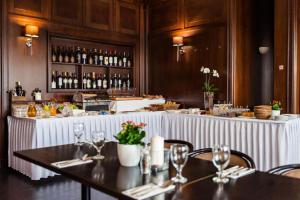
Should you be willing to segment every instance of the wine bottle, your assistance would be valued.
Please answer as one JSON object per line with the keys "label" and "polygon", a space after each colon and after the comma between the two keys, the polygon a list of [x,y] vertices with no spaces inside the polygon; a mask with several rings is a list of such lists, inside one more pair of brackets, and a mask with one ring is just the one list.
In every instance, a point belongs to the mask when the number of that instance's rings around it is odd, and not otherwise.
{"label": "wine bottle", "polygon": [[118,79],[116,74],[114,74],[113,83],[114,88],[117,89],[118,85]]}
{"label": "wine bottle", "polygon": [[77,74],[75,73],[73,73],[73,87],[74,89],[78,89],[78,81]]}
{"label": "wine bottle", "polygon": [[78,45],[77,47],[76,54],[76,62],[79,64],[81,64],[82,60],[81,61],[82,56],[81,53],[82,55],[81,50],[81,49]]}
{"label": "wine bottle", "polygon": [[96,89],[97,87],[97,81],[96,77],[95,72],[92,72],[92,89]]}
{"label": "wine bottle", "polygon": [[90,73],[87,73],[87,89],[91,89],[92,87],[92,81],[90,75]]}
{"label": "wine bottle", "polygon": [[128,54],[127,63],[127,67],[130,67],[128,68],[132,67],[132,58],[129,52]]}
{"label": "wine bottle", "polygon": [[103,66],[103,62],[104,58],[102,52],[101,48],[100,50],[99,48],[99,65]]}
{"label": "wine bottle", "polygon": [[120,73],[118,76],[118,89],[121,89],[122,85],[122,81]]}
{"label": "wine bottle", "polygon": [[63,61],[63,52],[62,54],[63,48],[62,50],[59,46],[58,49],[58,60],[61,64]]}
{"label": "wine bottle", "polygon": [[56,75],[57,81],[57,87],[58,89],[62,89],[63,85],[63,80],[62,76],[58,73],[57,77]]}
{"label": "wine bottle", "polygon": [[107,81],[106,74],[104,74],[103,77],[103,82],[102,80],[103,85],[103,89],[107,89]]}
{"label": "wine bottle", "polygon": [[89,52],[88,55],[88,63],[91,65],[93,65],[94,60],[93,57],[93,53],[92,49],[89,49],[88,52]]}
{"label": "wine bottle", "polygon": [[54,71],[53,70],[52,75],[51,88],[54,89],[56,89],[57,82],[56,81],[56,75]]}
{"label": "wine bottle", "polygon": [[68,88],[71,89],[73,88],[73,79],[70,72],[69,74],[68,72]]}
{"label": "wine bottle", "polygon": [[122,78],[122,85],[123,89],[126,89],[127,80],[126,79],[125,74]]}
{"label": "wine bottle", "polygon": [[112,75],[110,75],[109,82],[109,87],[112,88],[113,88],[113,80]]}
{"label": "wine bottle", "polygon": [[64,50],[65,48],[64,55],[64,61],[65,63],[69,63],[69,48],[65,47]]}
{"label": "wine bottle", "polygon": [[52,62],[57,62],[57,51],[55,46],[52,46]]}
{"label": "wine bottle", "polygon": [[129,90],[131,86],[130,75],[128,72],[127,79],[127,87]]}
{"label": "wine bottle", "polygon": [[82,64],[87,64],[87,52],[85,48],[83,48],[82,53]]}
{"label": "wine bottle", "polygon": [[97,89],[102,89],[102,78],[100,73],[97,78]]}
{"label": "wine bottle", "polygon": [[118,65],[118,59],[117,52],[115,49],[114,54],[113,60],[113,64],[116,68]]}
{"label": "wine bottle", "polygon": [[83,78],[83,89],[87,89],[87,80],[86,73],[84,73]]}
{"label": "wine bottle", "polygon": [[123,67],[127,67],[127,61],[126,52],[124,50],[123,57]]}
{"label": "wine bottle", "polygon": [[72,46],[70,54],[70,61],[71,63],[75,63],[75,48],[76,47]]}
{"label": "wine bottle", "polygon": [[111,50],[109,53],[109,65],[110,67],[113,66],[113,56]]}
{"label": "wine bottle", "polygon": [[93,54],[94,64],[97,65],[98,65],[98,53],[96,48],[94,48]]}
{"label": "wine bottle", "polygon": [[105,50],[104,57],[104,65],[107,66],[109,65],[109,59],[107,50]]}
{"label": "wine bottle", "polygon": [[121,55],[121,53],[119,53],[118,61],[118,65],[119,67],[123,67],[123,59]]}
{"label": "wine bottle", "polygon": [[68,89],[68,79],[67,74],[65,71],[63,74],[63,87],[64,89]]}

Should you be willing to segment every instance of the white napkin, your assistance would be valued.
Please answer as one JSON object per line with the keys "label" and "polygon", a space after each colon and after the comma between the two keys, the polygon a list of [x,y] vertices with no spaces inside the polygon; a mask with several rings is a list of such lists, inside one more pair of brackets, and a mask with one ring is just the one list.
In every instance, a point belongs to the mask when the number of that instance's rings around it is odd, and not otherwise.
{"label": "white napkin", "polygon": [[232,179],[237,179],[250,174],[254,173],[256,170],[252,168],[244,168],[236,172],[229,175],[227,176]]}
{"label": "white napkin", "polygon": [[122,192],[125,195],[130,197],[134,199],[140,200],[148,198],[165,192],[170,191],[175,189],[175,185],[171,185],[167,187],[164,188],[159,186],[152,183],[149,184],[130,189]]}
{"label": "white napkin", "polygon": [[72,159],[74,160],[70,160],[55,162],[50,164],[58,168],[65,168],[73,166],[81,165],[91,163],[94,161],[92,160],[84,160],[86,161],[79,159]]}

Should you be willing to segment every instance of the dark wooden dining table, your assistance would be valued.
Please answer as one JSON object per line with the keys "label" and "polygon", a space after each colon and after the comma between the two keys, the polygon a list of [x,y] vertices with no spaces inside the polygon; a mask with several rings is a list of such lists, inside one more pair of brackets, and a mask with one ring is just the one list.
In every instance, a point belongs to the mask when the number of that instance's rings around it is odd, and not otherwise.
{"label": "dark wooden dining table", "polygon": [[[65,168],[60,169],[53,166],[51,163],[76,158],[81,158],[84,154],[95,155],[97,151],[87,146],[76,146],[72,144],[38,149],[25,150],[14,152],[14,155],[27,161],[45,168],[69,178],[82,184],[82,200],[90,199],[90,187],[119,199],[132,199],[122,194],[122,191],[151,182],[155,179],[162,179],[167,180],[176,175],[176,170],[170,165],[169,170],[164,171],[153,175],[142,175],[138,166],[136,167],[124,167],[119,164],[117,153],[117,144],[113,142],[108,142],[103,148],[102,153],[106,158],[103,160],[93,161],[92,163]],[[217,170],[211,162],[189,157],[188,161],[183,171],[183,176],[188,177],[188,183],[177,185],[174,191],[164,193],[152,198],[171,200],[210,199],[217,200],[273,200],[300,200],[300,180],[277,175],[273,175],[263,172],[257,171],[254,173],[236,180],[231,180],[226,184],[218,184],[213,182],[212,178]]]}

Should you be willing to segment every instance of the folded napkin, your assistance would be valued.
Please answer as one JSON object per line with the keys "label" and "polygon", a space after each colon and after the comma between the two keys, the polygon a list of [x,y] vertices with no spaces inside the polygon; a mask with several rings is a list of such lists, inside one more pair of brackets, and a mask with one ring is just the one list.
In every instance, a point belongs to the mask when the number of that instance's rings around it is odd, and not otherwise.
{"label": "folded napkin", "polygon": [[254,173],[256,170],[252,168],[243,168],[239,170],[228,175],[227,177],[231,178],[232,179],[237,179],[250,174]]}
{"label": "folded napkin", "polygon": [[170,191],[175,189],[175,185],[171,185],[167,187],[161,187],[152,183],[149,184],[130,189],[122,192],[125,195],[130,197],[134,199],[140,200],[148,198],[165,192]]}
{"label": "folded napkin", "polygon": [[86,160],[76,159],[72,159],[74,160],[69,160],[57,162],[52,163],[50,164],[58,168],[65,168],[73,166],[81,165],[91,163],[94,161],[92,160]]}

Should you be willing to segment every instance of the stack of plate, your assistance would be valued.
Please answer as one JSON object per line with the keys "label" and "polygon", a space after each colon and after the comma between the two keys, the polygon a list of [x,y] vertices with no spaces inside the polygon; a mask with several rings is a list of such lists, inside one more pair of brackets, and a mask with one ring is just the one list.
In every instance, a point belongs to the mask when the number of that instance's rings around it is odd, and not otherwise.
{"label": "stack of plate", "polygon": [[254,114],[257,119],[269,119],[271,117],[272,113],[272,106],[268,105],[262,105],[258,106],[255,106],[254,109]]}

